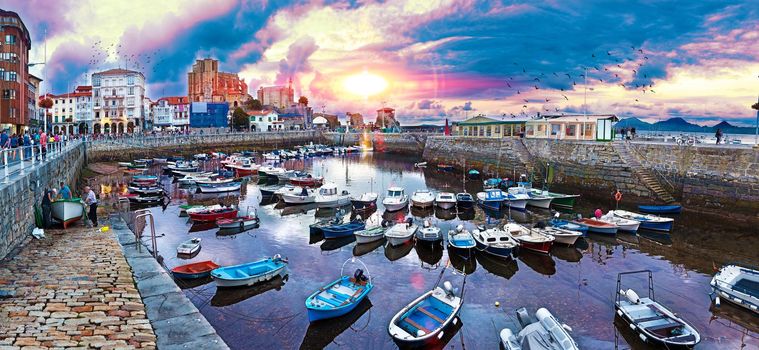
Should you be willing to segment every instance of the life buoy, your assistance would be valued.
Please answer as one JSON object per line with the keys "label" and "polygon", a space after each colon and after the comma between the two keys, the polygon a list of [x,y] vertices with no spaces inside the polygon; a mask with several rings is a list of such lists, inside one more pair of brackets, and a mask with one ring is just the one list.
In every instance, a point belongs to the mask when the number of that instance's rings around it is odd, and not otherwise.
{"label": "life buoy", "polygon": [[619,191],[617,191],[614,196],[614,197],[617,202],[621,201],[622,197],[622,193]]}

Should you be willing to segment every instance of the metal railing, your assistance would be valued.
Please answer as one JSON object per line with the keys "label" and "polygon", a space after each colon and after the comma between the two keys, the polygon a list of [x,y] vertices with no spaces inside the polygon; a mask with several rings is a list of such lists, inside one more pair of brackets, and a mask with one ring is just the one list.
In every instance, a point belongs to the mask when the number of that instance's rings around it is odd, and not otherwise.
{"label": "metal railing", "polygon": [[[152,254],[154,258],[158,259],[159,253],[158,255],[156,235],[155,231],[154,218],[150,210],[151,209],[139,209],[134,212],[135,216],[135,220],[147,217],[149,220],[149,224],[151,232]],[[141,245],[142,230],[135,230],[135,239],[138,251],[141,251]]]}
{"label": "metal railing", "polygon": [[646,164],[642,164],[653,171],[657,178],[661,180],[666,186],[670,192],[670,193],[674,198],[674,194],[677,190],[675,186],[671,183],[663,173],[652,164],[648,160],[637,148],[633,146],[629,140],[624,140],[624,147],[629,153],[634,153],[633,157],[636,157],[642,160]]}
{"label": "metal railing", "polygon": [[17,175],[22,176],[27,172],[46,163],[75,148],[81,144],[81,140],[71,140],[69,141],[49,142],[44,149],[41,144],[30,146],[24,146],[13,148],[5,148],[0,151],[0,185],[9,183],[13,177]]}

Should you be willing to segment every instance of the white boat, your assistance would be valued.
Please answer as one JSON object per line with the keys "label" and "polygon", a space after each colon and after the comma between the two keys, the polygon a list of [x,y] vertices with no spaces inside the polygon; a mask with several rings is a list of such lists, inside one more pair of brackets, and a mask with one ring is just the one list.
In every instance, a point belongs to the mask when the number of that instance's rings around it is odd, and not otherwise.
{"label": "white boat", "polygon": [[668,232],[672,230],[674,222],[672,218],[656,216],[651,214],[646,214],[638,213],[622,210],[614,210],[609,212],[616,216],[626,219],[635,220],[640,222],[640,228],[650,230]]}
{"label": "white boat", "polygon": [[295,194],[300,193],[300,187],[294,186],[290,184],[286,184],[286,185],[280,187],[273,191],[273,194],[280,197],[287,194]]}
{"label": "white boat", "polygon": [[295,187],[292,192],[282,194],[282,198],[285,203],[294,205],[307,204],[314,203],[316,199],[317,190],[306,188]]}
{"label": "white boat", "polygon": [[710,284],[714,293],[716,293],[715,302],[719,307],[721,300],[724,300],[754,312],[755,314],[759,312],[759,269],[733,264],[729,264],[723,266],[713,278]]}
{"label": "white boat", "polygon": [[355,237],[358,244],[368,243],[376,241],[382,239],[386,228],[383,225],[383,220],[381,215],[377,211],[368,217],[365,224],[365,229],[354,232]]}
{"label": "white boat", "polygon": [[450,209],[456,206],[456,198],[455,194],[448,192],[441,192],[436,195],[435,204],[439,207],[443,209]]}
{"label": "white boat", "polygon": [[85,210],[85,206],[79,197],[66,200],[62,198],[51,203],[51,216],[62,223],[64,229],[68,227],[71,224],[79,220],[83,217]]}
{"label": "white boat", "polygon": [[418,241],[435,242],[440,241],[443,239],[440,228],[433,226],[429,220],[424,220],[423,227],[417,230],[416,234],[416,238]]}
{"label": "white boat", "polygon": [[211,184],[203,184],[198,186],[199,192],[208,193],[217,193],[237,191],[241,189],[241,182],[233,182],[218,184],[219,185]]}
{"label": "white boat", "polygon": [[506,258],[510,258],[513,251],[515,249],[519,246],[519,243],[513,239],[509,233],[496,227],[485,229],[484,230],[476,229],[472,232],[472,235],[476,241],[477,249],[496,256]]}
{"label": "white boat", "polygon": [[264,153],[263,156],[265,161],[280,161],[280,157],[278,154],[270,153]]}
{"label": "white boat", "polygon": [[185,211],[189,216],[189,214],[198,213],[209,211],[213,211],[218,210],[224,208],[224,206],[216,204],[217,205],[206,206],[202,206],[192,207],[185,210]]}
{"label": "white boat", "polygon": [[[521,187],[512,187],[508,189],[508,193],[506,201],[511,208],[512,209],[523,211],[527,207],[525,206],[529,204],[533,206],[538,206],[542,205],[542,201],[544,201],[547,199],[539,199],[537,200],[530,197],[525,188]],[[550,205],[550,198],[548,198],[548,205]],[[532,204],[530,203],[532,200]]]}
{"label": "white boat", "polygon": [[602,216],[600,220],[610,223],[618,225],[618,230],[630,232],[637,232],[641,222],[636,220],[627,219],[617,216],[615,216],[613,212],[609,212]]}
{"label": "white boat", "polygon": [[236,179],[230,178],[218,178],[212,179],[208,178],[210,179],[199,179],[194,182],[199,185],[219,185],[228,184],[236,181],[240,182]]}
{"label": "white boat", "polygon": [[201,249],[201,238],[193,238],[180,244],[177,248],[177,254],[186,255],[193,255]]}
{"label": "white boat", "polygon": [[449,281],[443,282],[443,288],[437,287],[414,300],[399,311],[391,320],[388,327],[389,334],[398,342],[405,346],[415,347],[431,343],[443,338],[445,330],[450,324],[456,324],[460,321],[456,318],[464,301],[456,294]]}
{"label": "white boat", "polygon": [[535,314],[535,320],[531,317],[524,308],[520,308],[516,312],[521,329],[504,328],[499,332],[502,347],[507,350],[520,350],[524,349],[539,350],[577,350],[580,348],[569,333],[570,327],[559,322],[546,308],[539,308]]}
{"label": "white boat", "polygon": [[422,208],[428,208],[433,206],[435,199],[435,194],[427,189],[420,190],[414,191],[411,197],[411,205],[415,207]]}
{"label": "white boat", "polygon": [[535,227],[531,229],[545,235],[553,236],[555,238],[555,242],[567,245],[574,245],[578,238],[584,234],[582,232],[565,229],[551,226],[545,227]]}
{"label": "white boat", "polygon": [[521,248],[527,249],[533,251],[546,254],[549,252],[552,245],[555,240],[553,236],[544,234],[537,230],[529,229],[517,223],[507,223],[504,227],[504,231],[508,232],[511,237],[519,243]]}
{"label": "white boat", "polygon": [[548,191],[544,191],[533,189],[526,189],[526,193],[531,198],[527,202],[528,205],[539,208],[544,209],[549,209],[552,201],[555,198],[551,196]]}
{"label": "white boat", "polygon": [[196,183],[196,181],[201,181],[210,180],[210,177],[200,174],[202,175],[186,175],[183,177],[177,180],[177,182],[181,185],[192,185]]}
{"label": "white boat", "polygon": [[393,226],[385,231],[385,236],[391,246],[398,246],[403,244],[411,239],[415,234],[418,229],[417,225],[413,224],[413,222],[407,222],[403,223],[398,223]]}
{"label": "white boat", "polygon": [[[676,314],[655,300],[653,294],[652,272],[647,270],[622,273],[618,274],[615,303],[615,312],[627,326],[635,332],[643,342],[655,346],[662,346],[666,348],[690,348],[700,342],[700,335],[696,329]],[[648,273],[648,297],[641,297],[632,289],[623,290],[621,280],[623,275],[637,274],[640,273]]]}
{"label": "white boat", "polygon": [[406,208],[408,205],[409,198],[405,193],[403,187],[390,187],[388,190],[386,195],[382,202],[386,210],[391,211],[397,211]]}
{"label": "white boat", "polygon": [[350,194],[346,191],[339,192],[336,184],[332,183],[326,183],[318,189],[318,193],[315,198],[315,202],[318,208],[332,208],[344,206],[350,204]]}
{"label": "white boat", "polygon": [[197,160],[206,160],[210,157],[207,154],[203,153],[198,153],[200,154],[196,154],[192,157]]}

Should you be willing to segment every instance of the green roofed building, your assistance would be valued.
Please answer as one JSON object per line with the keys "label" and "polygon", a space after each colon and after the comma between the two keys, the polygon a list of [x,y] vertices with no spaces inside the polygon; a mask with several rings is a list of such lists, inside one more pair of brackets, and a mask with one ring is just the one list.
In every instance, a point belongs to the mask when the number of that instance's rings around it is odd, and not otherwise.
{"label": "green roofed building", "polygon": [[460,136],[498,138],[507,137],[518,137],[524,132],[526,123],[529,119],[523,118],[505,118],[501,120],[483,116],[476,116],[466,120],[454,123],[454,134]]}

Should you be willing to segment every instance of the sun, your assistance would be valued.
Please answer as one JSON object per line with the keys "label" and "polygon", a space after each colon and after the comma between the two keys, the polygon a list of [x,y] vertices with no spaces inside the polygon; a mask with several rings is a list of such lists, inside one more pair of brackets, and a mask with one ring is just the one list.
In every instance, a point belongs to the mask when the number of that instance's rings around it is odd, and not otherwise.
{"label": "sun", "polygon": [[378,75],[370,73],[367,71],[363,71],[363,72],[346,77],[343,83],[344,87],[348,92],[365,97],[373,96],[382,92],[387,88],[388,82],[382,77]]}

